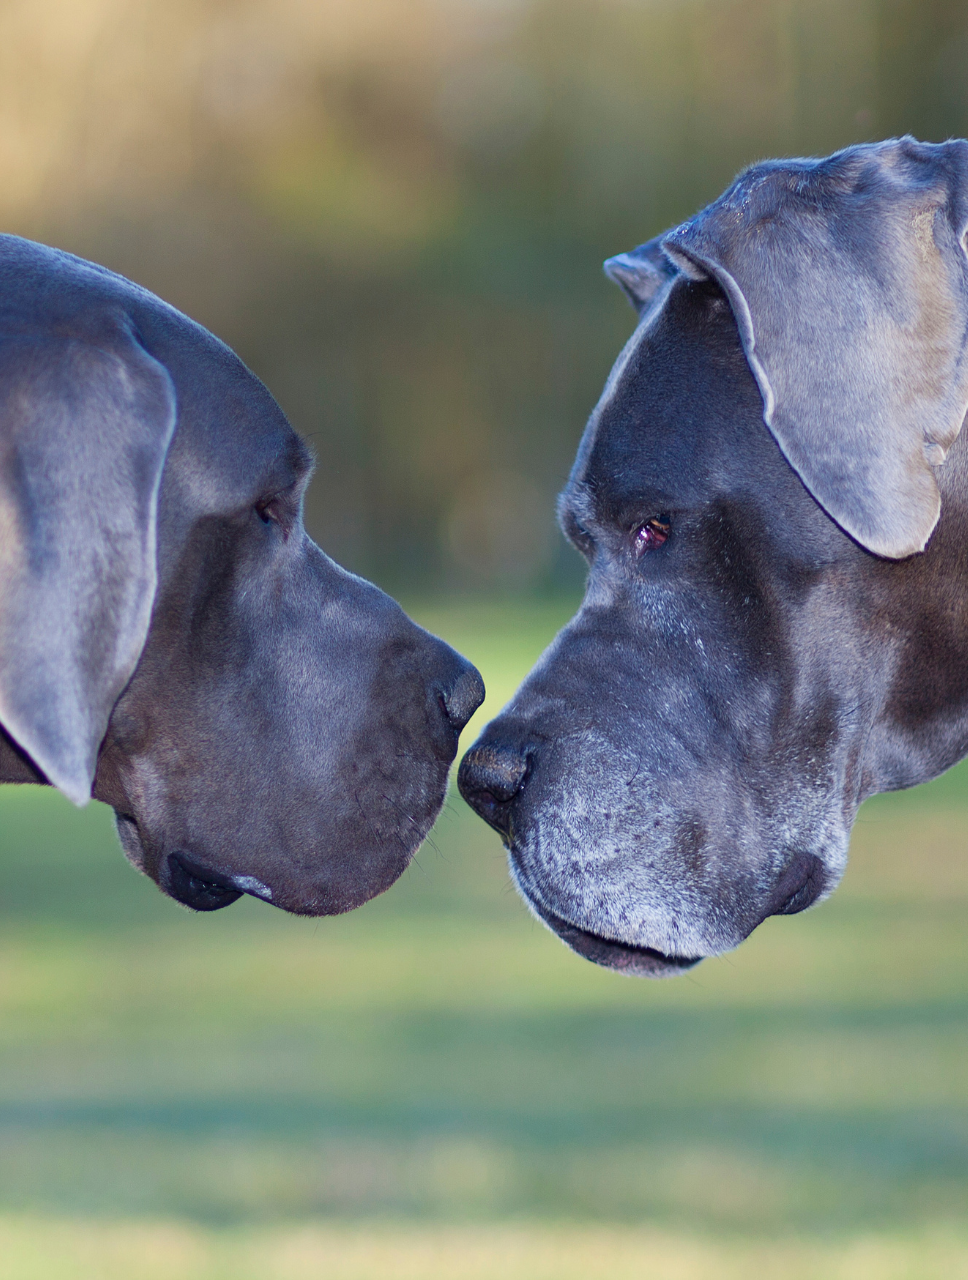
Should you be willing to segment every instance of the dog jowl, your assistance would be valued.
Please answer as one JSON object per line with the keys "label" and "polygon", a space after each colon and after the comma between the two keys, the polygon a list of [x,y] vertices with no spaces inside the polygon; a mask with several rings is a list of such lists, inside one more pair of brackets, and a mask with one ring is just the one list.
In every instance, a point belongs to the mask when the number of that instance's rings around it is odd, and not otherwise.
{"label": "dog jowl", "polygon": [[560,524],[589,565],[584,605],[461,763],[464,798],[506,839],[515,880],[533,911],[579,953],[610,967],[662,977],[734,947],[769,915],[800,911],[831,892],[843,872],[852,820],[866,796],[928,780],[968,752],[968,459],[961,429],[968,406],[968,143],[921,144],[905,139],[847,149],[828,158],[757,164],[693,221],[606,264],[641,316],[589,421],[559,509]]}

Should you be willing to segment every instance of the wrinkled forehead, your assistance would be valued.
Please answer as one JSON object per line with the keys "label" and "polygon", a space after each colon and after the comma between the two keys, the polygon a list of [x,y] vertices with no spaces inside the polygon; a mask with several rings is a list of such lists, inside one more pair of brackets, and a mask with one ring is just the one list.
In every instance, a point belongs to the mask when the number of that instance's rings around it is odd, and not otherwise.
{"label": "wrinkled forehead", "polygon": [[762,400],[746,361],[729,305],[717,287],[684,280],[676,281],[663,305],[644,317],[618,358],[586,428],[564,498],[581,520],[579,509],[591,501],[603,508],[596,514],[606,518],[629,504],[691,505],[742,482],[743,472],[770,441],[762,417]]}

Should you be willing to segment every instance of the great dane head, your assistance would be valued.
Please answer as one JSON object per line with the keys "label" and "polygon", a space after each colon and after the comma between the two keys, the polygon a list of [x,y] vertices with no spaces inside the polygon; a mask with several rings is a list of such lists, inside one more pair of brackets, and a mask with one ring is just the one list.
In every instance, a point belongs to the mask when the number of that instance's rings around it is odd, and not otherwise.
{"label": "great dane head", "polygon": [[508,844],[513,875],[532,910],[580,954],[614,968],[661,977],[734,947],[769,915],[798,912],[832,892],[844,868],[850,828],[860,801],[875,792],[909,786],[950,767],[968,748],[968,463],[960,432],[968,404],[968,142],[925,145],[905,139],[851,148],[825,159],[759,163],[692,221],[606,265],[641,314],[588,425],[560,505],[560,524],[590,566],[584,605],[461,764],[460,790]]}
{"label": "great dane head", "polygon": [[402,871],[439,811],[459,732],[484,696],[479,674],[452,650],[413,624],[387,595],[332,563],[304,532],[300,508],[311,468],[308,453],[263,385],[214,337],[143,290],[91,264],[16,238],[1,237],[0,250],[0,779],[51,782],[79,804],[93,795],[115,807],[123,851],[173,897],[198,910],[220,908],[247,892],[295,913],[346,912],[389,886]]}

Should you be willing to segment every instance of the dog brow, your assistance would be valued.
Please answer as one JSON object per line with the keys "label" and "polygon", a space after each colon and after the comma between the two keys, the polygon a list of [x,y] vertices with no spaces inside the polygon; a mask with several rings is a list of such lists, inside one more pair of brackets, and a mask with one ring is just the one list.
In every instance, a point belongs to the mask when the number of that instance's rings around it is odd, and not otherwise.
{"label": "dog brow", "polygon": [[560,522],[570,515],[582,526],[596,520],[597,507],[592,490],[584,481],[572,481],[561,494],[558,500],[558,517]]}
{"label": "dog brow", "polygon": [[304,489],[315,467],[316,460],[313,452],[303,439],[292,431],[269,464],[262,483],[278,487],[282,489],[301,485]]}
{"label": "dog brow", "polygon": [[315,454],[306,442],[299,436],[294,433],[286,451],[286,459],[296,474],[297,480],[307,477],[315,470],[316,462]]}

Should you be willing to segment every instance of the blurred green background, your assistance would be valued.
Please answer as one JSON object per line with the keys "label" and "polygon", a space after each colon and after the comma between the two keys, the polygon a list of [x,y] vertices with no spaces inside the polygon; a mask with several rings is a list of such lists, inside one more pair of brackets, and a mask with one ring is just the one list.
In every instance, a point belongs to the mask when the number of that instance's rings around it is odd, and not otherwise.
{"label": "blurred green background", "polygon": [[[415,864],[389,893],[346,917],[316,921],[289,917],[249,898],[213,916],[186,913],[123,862],[103,805],[80,812],[42,788],[6,788],[0,804],[0,1280],[386,1280],[576,1280],[619,1273],[658,1279],[950,1280],[968,1276],[968,784],[964,766],[918,791],[875,799],[861,811],[845,882],[831,901],[801,916],[768,920],[738,951],[665,983],[631,979],[588,965],[532,920],[509,886],[500,841],[453,796]],[[499,703],[568,612],[560,604],[416,604],[414,612],[474,657]]]}
{"label": "blurred green background", "polygon": [[[931,786],[864,807],[845,884],[831,902],[801,917],[769,921],[737,953],[663,985],[627,980],[579,961],[530,919],[509,887],[499,841],[453,797],[416,864],[389,894],[343,920],[295,921],[249,900],[209,918],[185,914],[124,865],[103,807],[77,813],[55,795],[29,788],[0,793],[0,1280],[254,1280],[634,1276],[671,1280],[762,1276],[878,1280],[968,1277],[968,775],[961,768]],[[694,212],[750,161],[909,132],[931,141],[968,132],[968,2],[948,0],[9,0],[0,5],[0,227],[65,247],[129,274],[215,330],[261,375],[320,456],[306,521],[327,552],[410,601],[413,612],[481,665],[492,715],[578,600],[581,570],[554,531],[552,509],[586,416],[633,317],[599,264]]]}
{"label": "blurred green background", "polygon": [[680,221],[719,193],[739,168],[763,156],[811,153],[907,131],[930,141],[968,132],[968,11],[964,0],[5,0],[0,13],[0,226],[66,247],[128,274],[200,320],[239,350],[317,449],[321,464],[308,501],[308,525],[331,555],[394,590],[549,591],[576,586],[579,563],[554,534],[552,499],[566,475],[581,427],[632,321],[625,299],[602,277],[600,262]]}

